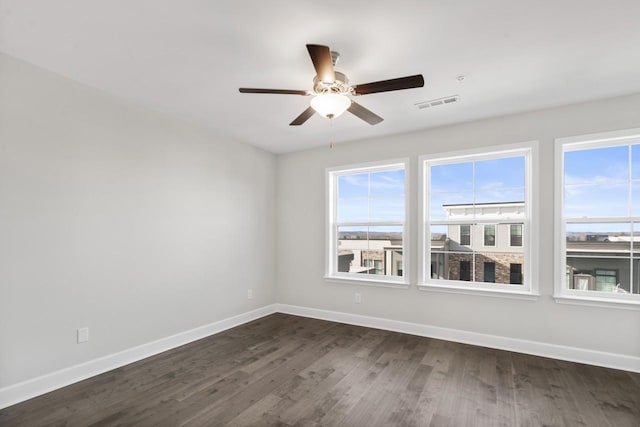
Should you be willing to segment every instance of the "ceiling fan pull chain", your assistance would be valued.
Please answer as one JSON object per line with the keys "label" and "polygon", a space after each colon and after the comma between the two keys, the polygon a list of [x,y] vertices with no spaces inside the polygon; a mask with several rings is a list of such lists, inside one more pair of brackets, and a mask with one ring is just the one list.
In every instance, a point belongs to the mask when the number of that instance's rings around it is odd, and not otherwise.
{"label": "ceiling fan pull chain", "polygon": [[332,149],[334,148],[333,135],[333,117],[329,117],[330,125],[330,139],[329,148]]}

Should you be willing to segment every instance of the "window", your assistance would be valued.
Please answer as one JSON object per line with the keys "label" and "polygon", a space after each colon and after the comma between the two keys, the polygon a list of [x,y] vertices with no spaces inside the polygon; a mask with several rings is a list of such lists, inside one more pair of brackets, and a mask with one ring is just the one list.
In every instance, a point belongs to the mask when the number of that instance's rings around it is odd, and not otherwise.
{"label": "window", "polygon": [[402,273],[406,270],[407,251],[406,242],[406,161],[385,164],[365,165],[327,170],[328,201],[327,205],[328,233],[327,269],[326,276],[332,279],[361,280],[372,282],[389,282],[401,284],[406,283]]}
{"label": "window", "polygon": [[510,227],[510,246],[514,247],[518,247],[522,246],[522,224],[511,224]]}
{"label": "window", "polygon": [[471,243],[471,225],[465,224],[467,225],[460,225],[460,244],[462,245],[469,246]]}
{"label": "window", "polygon": [[496,230],[495,225],[491,224],[485,224],[484,227],[484,246],[495,246],[496,241],[495,243]]}
{"label": "window", "polygon": [[459,269],[460,271],[459,275],[459,279],[463,281],[471,281],[471,262],[469,261],[460,261]]}
{"label": "window", "polygon": [[488,282],[495,283],[496,280],[495,275],[495,262],[486,262],[484,263],[483,274],[484,272],[483,280],[484,282]]}
{"label": "window", "polygon": [[612,292],[616,291],[617,283],[617,273],[615,270],[611,270],[595,269],[595,290],[599,291]]}
{"label": "window", "polygon": [[516,263],[511,263],[510,266],[510,283],[513,284],[522,284],[522,264]]}
{"label": "window", "polygon": [[557,267],[555,297],[560,301],[567,299],[595,304],[610,303],[627,303],[640,307],[640,129],[579,137],[564,138],[556,141],[557,165],[557,221],[559,225],[556,234],[560,262]]}
{"label": "window", "polygon": [[[531,204],[532,158],[537,151],[537,143],[524,143],[508,146],[421,157],[421,162],[423,181],[421,190],[424,230],[421,234],[422,267],[419,286],[427,288],[463,288],[473,293],[491,293],[502,292],[519,294],[515,297],[534,298],[536,290],[531,279],[532,265],[531,244],[537,240],[532,230]],[[511,264],[519,264],[519,271],[511,271]]]}
{"label": "window", "polygon": [[[382,260],[365,258],[363,263],[365,267],[369,268],[363,271],[359,271],[362,273],[365,272],[371,274],[376,274],[380,275],[384,274],[383,265]],[[378,255],[377,253],[372,251],[374,256]],[[367,250],[363,252],[368,252]]]}

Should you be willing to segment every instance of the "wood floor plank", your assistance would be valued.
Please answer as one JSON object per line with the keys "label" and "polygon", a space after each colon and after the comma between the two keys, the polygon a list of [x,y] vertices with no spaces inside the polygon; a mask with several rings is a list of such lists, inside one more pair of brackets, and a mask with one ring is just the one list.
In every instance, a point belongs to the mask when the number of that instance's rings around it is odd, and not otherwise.
{"label": "wood floor plank", "polygon": [[573,363],[379,330],[281,314],[275,314],[97,376],[0,411],[0,427],[79,426],[172,426],[387,426],[593,426],[640,427],[640,374]]}

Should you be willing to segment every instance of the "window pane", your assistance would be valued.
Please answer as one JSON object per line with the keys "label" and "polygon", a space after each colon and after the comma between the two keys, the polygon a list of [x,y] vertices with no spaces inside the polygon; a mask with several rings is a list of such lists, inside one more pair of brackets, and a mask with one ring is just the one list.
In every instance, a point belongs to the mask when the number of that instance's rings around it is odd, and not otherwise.
{"label": "window pane", "polygon": [[365,222],[369,221],[369,199],[367,198],[357,197],[359,198],[343,198],[338,200],[337,219],[338,222]]}
{"label": "window pane", "polygon": [[405,170],[396,170],[392,171],[386,171],[371,173],[370,176],[370,196],[387,195],[397,195],[399,196],[404,194],[405,174]]}
{"label": "window pane", "polygon": [[478,205],[489,203],[499,203],[520,202],[524,202],[525,198],[525,188],[511,188],[509,189],[497,189],[489,191],[477,191],[475,200]]}
{"label": "window pane", "polygon": [[623,256],[628,258],[630,254],[631,242],[631,223],[568,223],[566,226],[566,244],[567,254],[578,255],[589,255],[598,254],[610,256]]}
{"label": "window pane", "polygon": [[402,222],[405,217],[405,200],[404,196],[395,197],[391,196],[384,197],[370,197],[370,216],[369,221],[395,221]]}
{"label": "window pane", "polygon": [[352,272],[357,273],[362,272],[361,257],[361,252],[368,249],[368,227],[338,227],[337,246],[337,272]]}
{"label": "window pane", "polygon": [[631,216],[640,216],[640,181],[633,181],[631,184],[632,189],[631,202]]}
{"label": "window pane", "polygon": [[447,242],[448,236],[448,227],[444,225],[437,225],[435,226],[431,226],[430,235],[431,233],[431,249],[443,250]]}
{"label": "window pane", "polygon": [[628,184],[611,184],[609,185],[569,185],[565,186],[565,194],[564,209],[565,217],[570,218],[586,218],[613,217],[628,216]]}
{"label": "window pane", "polygon": [[[490,189],[499,190],[503,190],[509,188],[524,188],[525,184],[525,158],[522,156],[499,159],[478,161],[475,164],[475,188],[479,191]],[[514,200],[524,200],[522,197]]]}
{"label": "window pane", "polygon": [[564,157],[564,176],[565,184],[572,184],[581,183],[592,184],[616,181],[627,181],[629,177],[629,151],[628,146],[619,146],[615,147],[599,148],[565,152]]}
{"label": "window pane", "polygon": [[430,188],[431,192],[465,192],[473,190],[473,162],[465,162],[445,165],[433,166],[430,169]]}
{"label": "window pane", "polygon": [[592,291],[627,293],[630,292],[630,262],[631,240],[631,223],[593,223],[591,224],[567,224],[566,229],[567,250],[566,255],[567,274],[565,288]]}
{"label": "window pane", "polygon": [[[634,258],[633,263],[633,285],[632,283],[631,293],[636,294],[640,294],[640,259],[636,258]],[[620,289],[617,290],[620,291]]]}
{"label": "window pane", "polygon": [[565,285],[570,289],[616,293],[630,293],[630,260],[626,258],[615,259],[611,258],[592,256],[594,257],[573,257],[568,255],[566,261],[569,272],[568,276],[569,282]]}
{"label": "window pane", "polygon": [[473,202],[474,198],[472,192],[458,192],[454,193],[432,193],[430,200],[430,212],[431,220],[437,220],[454,219],[458,216],[467,216],[470,212],[473,217]]}
{"label": "window pane", "polygon": [[446,243],[446,251],[463,252],[471,252],[472,236],[476,230],[477,225],[465,224],[467,225],[451,225],[447,226],[448,230],[448,239]]}
{"label": "window pane", "polygon": [[364,252],[362,256],[363,264],[369,268],[367,272],[369,274],[392,276],[402,276],[404,268],[398,269],[398,265],[403,265],[403,234],[402,227],[396,226],[392,227],[384,226],[368,226],[369,234],[368,250]]}
{"label": "window pane", "polygon": [[338,177],[338,198],[367,198],[369,194],[369,173],[363,173],[361,174],[343,175]]}
{"label": "window pane", "polygon": [[432,249],[431,256],[431,278],[443,280],[466,281],[474,281],[474,272],[473,268],[474,262],[474,254],[471,252],[462,253],[438,250]]}
{"label": "window pane", "polygon": [[402,227],[368,227],[338,227],[338,272],[346,272],[362,274],[369,274],[395,276],[402,276],[403,272]]}
{"label": "window pane", "polygon": [[635,144],[631,146],[632,166],[632,171],[631,175],[632,179],[636,180],[640,180],[640,144]]}

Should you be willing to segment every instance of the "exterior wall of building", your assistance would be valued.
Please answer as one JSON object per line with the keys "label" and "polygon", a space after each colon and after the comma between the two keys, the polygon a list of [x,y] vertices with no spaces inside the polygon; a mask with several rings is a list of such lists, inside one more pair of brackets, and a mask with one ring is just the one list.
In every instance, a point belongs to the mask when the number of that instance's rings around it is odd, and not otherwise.
{"label": "exterior wall of building", "polygon": [[[468,280],[461,276],[461,262],[470,262],[469,280],[478,282],[513,283],[522,283],[522,278],[511,277],[511,264],[520,264],[523,272],[524,264],[524,250],[522,244],[512,246],[511,231],[511,224],[523,224],[519,222],[487,224],[494,226],[494,245],[485,245],[485,223],[476,224],[472,223],[478,219],[495,219],[510,218],[522,216],[524,204],[519,202],[501,204],[481,205],[474,207],[467,205],[454,205],[446,207],[448,219],[458,221],[469,220],[469,224],[451,224],[447,226],[447,238],[442,242],[432,241],[432,250],[441,251],[434,259],[432,255],[432,278],[448,280]],[[463,238],[461,231],[463,225],[470,226],[469,244],[461,244]],[[495,263],[495,269],[492,277],[485,277],[485,263]]]}
{"label": "exterior wall of building", "polygon": [[475,267],[474,264],[474,255],[471,253],[442,253],[442,262],[444,266],[444,274],[438,274],[440,279],[451,280],[463,280],[461,277],[461,262],[470,262],[471,268],[470,281],[485,282],[488,278],[484,275],[485,270],[484,263],[495,263],[495,283],[511,283],[511,264],[519,264],[523,265],[524,257],[520,254],[500,254],[496,253],[488,254],[475,254]]}

